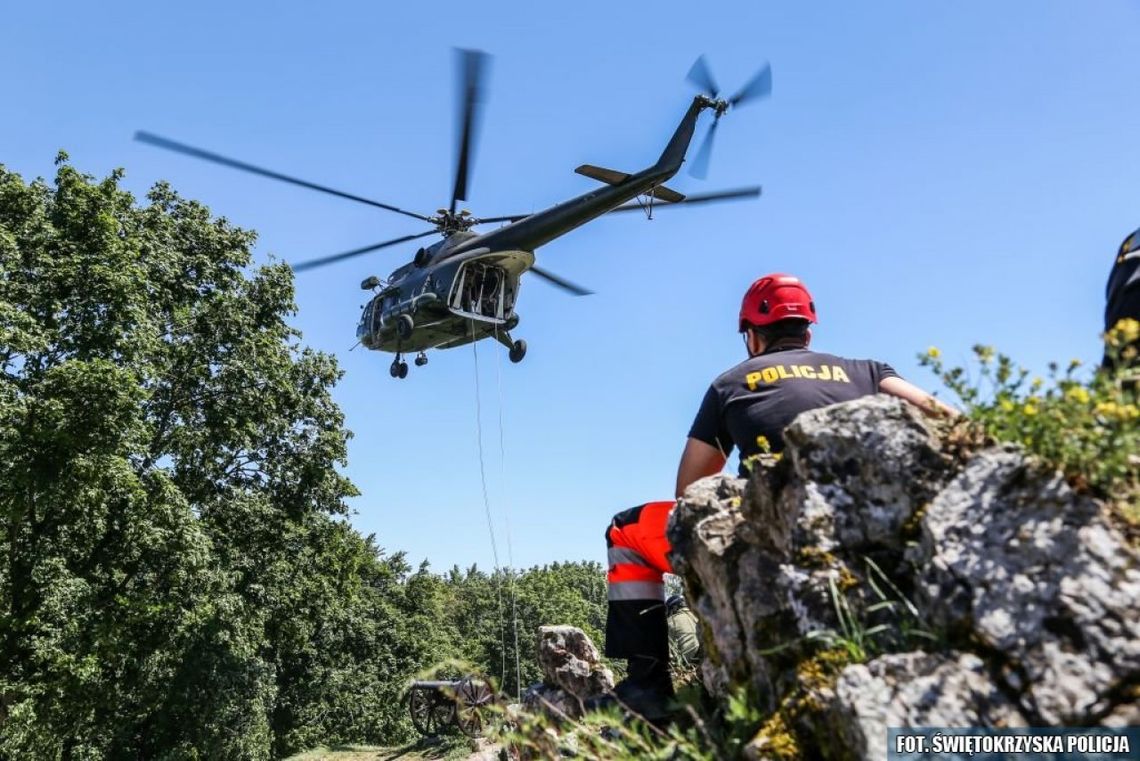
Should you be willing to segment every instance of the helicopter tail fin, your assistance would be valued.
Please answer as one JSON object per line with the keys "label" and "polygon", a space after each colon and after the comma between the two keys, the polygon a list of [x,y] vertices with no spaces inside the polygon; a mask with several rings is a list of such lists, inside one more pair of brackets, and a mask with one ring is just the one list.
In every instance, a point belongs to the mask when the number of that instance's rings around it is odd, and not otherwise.
{"label": "helicopter tail fin", "polygon": [[[577,173],[610,185],[618,185],[632,176],[628,173],[587,164],[583,164],[574,170]],[[671,203],[675,203],[684,200],[684,195],[662,185],[652,188],[647,194],[659,200]]]}

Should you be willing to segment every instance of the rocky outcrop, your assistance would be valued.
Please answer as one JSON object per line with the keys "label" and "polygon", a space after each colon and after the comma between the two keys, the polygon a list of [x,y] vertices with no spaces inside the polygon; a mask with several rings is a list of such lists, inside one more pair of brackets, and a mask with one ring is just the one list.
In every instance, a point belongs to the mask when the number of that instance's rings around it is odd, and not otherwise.
{"label": "rocky outcrop", "polygon": [[1025,719],[1002,690],[991,680],[985,662],[973,654],[951,652],[943,654],[913,652],[880,656],[866,664],[852,665],[844,669],[835,688],[834,723],[844,746],[861,758],[885,759],[888,755],[887,740],[889,727],[1026,726]]}
{"label": "rocky outcrop", "polygon": [[583,712],[583,704],[586,699],[611,691],[615,685],[612,671],[602,664],[599,651],[588,635],[575,626],[540,626],[537,635],[537,658],[543,672],[543,682],[529,687],[523,698],[523,707],[532,712],[544,713],[557,720],[580,717]]}
{"label": "rocky outcrop", "polygon": [[784,457],[775,467],[758,468],[748,480],[719,476],[693,484],[676,510],[669,529],[675,570],[684,578],[691,608],[702,621],[706,652],[701,675],[714,695],[746,686],[772,718],[751,747],[758,757],[775,741],[764,733],[787,731],[805,756],[883,758],[886,726],[1009,726],[1127,722],[1140,682],[1140,557],[1103,517],[1103,507],[1012,446],[992,447],[964,456],[944,445],[914,407],[879,395],[806,413],[788,427]]}

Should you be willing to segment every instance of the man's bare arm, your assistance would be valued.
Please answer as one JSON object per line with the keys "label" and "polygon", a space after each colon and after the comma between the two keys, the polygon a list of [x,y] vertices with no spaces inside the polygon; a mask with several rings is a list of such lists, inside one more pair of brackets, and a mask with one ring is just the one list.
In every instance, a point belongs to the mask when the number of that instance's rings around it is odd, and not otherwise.
{"label": "man's bare arm", "polygon": [[717,448],[697,439],[689,437],[687,442],[678,468],[675,497],[680,498],[687,487],[701,478],[719,473],[723,468],[727,459],[723,453]]}
{"label": "man's bare arm", "polygon": [[881,391],[903,399],[917,406],[925,413],[932,416],[954,418],[961,414],[958,410],[940,401],[935,397],[919,387],[898,377],[889,377],[880,382],[879,387]]}

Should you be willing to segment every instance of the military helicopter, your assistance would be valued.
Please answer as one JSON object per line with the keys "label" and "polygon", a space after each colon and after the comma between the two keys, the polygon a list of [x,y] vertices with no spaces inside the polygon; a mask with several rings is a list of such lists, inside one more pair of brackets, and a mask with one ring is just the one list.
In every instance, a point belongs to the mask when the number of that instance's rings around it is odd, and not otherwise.
{"label": "military helicopter", "polygon": [[[295,264],[293,270],[300,272],[439,233],[444,239],[417,250],[411,261],[397,268],[385,279],[372,275],[363,280],[360,288],[375,292],[363,309],[356,336],[364,347],[396,354],[389,371],[393,378],[407,377],[406,353],[416,352],[415,365],[427,365],[429,349],[451,348],[492,337],[508,349],[510,362],[521,362],[527,351],[526,341],[512,339],[510,332],[520,323],[516,307],[522,273],[529,272],[578,297],[592,292],[535,265],[535,252],[539,247],[604,214],[642,210],[651,216],[654,209],[759,196],[760,186],[686,196],[663,185],[681,169],[700,114],[708,109],[715,116],[690,170],[700,179],[707,175],[713,138],[721,117],[731,108],[771,93],[771,69],[766,64],[735,95],[723,100],[703,56],[694,63],[687,78],[700,88],[656,163],[633,174],[586,164],[574,170],[605,185],[538,213],[477,218],[457,204],[468,197],[469,172],[489,56],[481,51],[458,50],[461,108],[456,169],[450,204],[430,216],[302,180],[142,131],[136,133],[135,140],[226,166],[377,207],[429,223],[433,229]],[[478,234],[473,228],[488,223],[508,223],[494,230]]]}

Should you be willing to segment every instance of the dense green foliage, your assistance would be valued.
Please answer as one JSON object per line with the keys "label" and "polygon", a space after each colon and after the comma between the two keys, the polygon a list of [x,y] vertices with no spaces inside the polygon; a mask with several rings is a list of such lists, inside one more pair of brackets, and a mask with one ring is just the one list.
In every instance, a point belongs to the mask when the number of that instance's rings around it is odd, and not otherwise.
{"label": "dense green foliage", "polygon": [[[435,652],[457,661],[475,666],[499,683],[503,692],[511,696],[518,695],[519,673],[523,689],[540,680],[541,672],[535,657],[536,629],[543,624],[567,624],[580,627],[600,646],[606,615],[606,590],[604,569],[597,563],[552,563],[513,576],[503,569],[489,574],[474,568],[463,571],[455,567],[441,576],[433,575],[425,567],[408,581],[409,593],[417,598],[419,610],[424,614],[434,611],[436,644]],[[518,648],[516,665],[516,630]]]}
{"label": "dense green foliage", "polygon": [[271,758],[320,743],[404,741],[411,733],[402,699],[409,678],[446,659],[463,659],[515,686],[511,600],[516,601],[524,683],[534,679],[533,627],[548,621],[577,623],[598,637],[605,605],[604,577],[598,564],[555,565],[522,574],[412,571],[399,554],[390,557],[348,525],[344,501],[355,489],[336,469],[344,463],[348,433],[329,391],[340,375],[333,358],[305,349],[286,320],[294,309],[291,271],[284,264],[251,268],[251,235],[159,184],[143,206],[120,188],[117,173],[99,183],[61,162],[54,184],[25,181],[0,167],[0,758]]}
{"label": "dense green foliage", "polygon": [[401,676],[423,666],[432,658],[418,634],[406,627],[404,578],[409,570],[399,557],[387,558],[345,524],[343,501],[354,489],[335,469],[344,459],[347,434],[328,390],[339,374],[332,358],[303,349],[285,319],[293,310],[292,275],[283,264],[249,271],[251,236],[159,184],[142,207],[118,187],[118,174],[97,183],[63,163],[52,186],[0,172],[0,756],[45,758],[171,757],[264,758],[313,741],[396,728]]}

